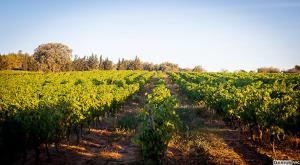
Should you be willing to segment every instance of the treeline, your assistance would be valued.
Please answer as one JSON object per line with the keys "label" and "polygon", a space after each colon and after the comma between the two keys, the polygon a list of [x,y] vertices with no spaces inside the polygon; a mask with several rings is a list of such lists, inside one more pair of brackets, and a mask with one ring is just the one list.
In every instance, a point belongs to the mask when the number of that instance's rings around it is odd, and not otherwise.
{"label": "treeline", "polygon": [[281,71],[280,69],[273,67],[266,67],[258,68],[257,72],[260,73],[281,73],[279,72],[288,73],[300,73],[300,67],[299,65],[295,65],[295,67],[290,69]]}
{"label": "treeline", "polygon": [[38,70],[36,61],[32,56],[27,53],[22,53],[24,52],[20,51],[17,53],[11,53],[3,55],[0,54],[0,70],[23,70],[34,71]]}
{"label": "treeline", "polygon": [[152,71],[156,70],[165,71],[178,71],[183,70],[176,64],[167,62],[160,64],[156,64],[145,62],[143,62],[136,56],[134,60],[130,60],[122,58],[118,60],[118,62],[114,65],[113,61],[107,58],[104,59],[102,55],[100,56],[93,54],[90,56],[78,57],[77,55],[72,61],[72,50],[67,46],[60,43],[46,43],[48,44],[43,44],[36,48],[33,55],[19,51],[18,53],[0,54],[0,70],[15,70],[38,71],[50,71],[54,72],[67,71],[77,71],[100,70],[147,70]]}
{"label": "treeline", "polygon": [[[289,69],[285,70],[280,70],[279,68],[273,67],[261,67],[257,69],[257,71],[252,70],[248,72],[251,72],[250,73],[254,72],[261,73],[300,73],[300,67],[299,65],[295,65],[294,68]],[[238,70],[236,71],[234,72],[246,72],[248,71],[242,70]],[[225,71],[222,72],[229,72],[225,70]]]}
{"label": "treeline", "polygon": [[11,53],[7,54],[0,54],[0,70],[13,70],[36,71],[78,71],[101,70],[140,70],[159,71],[157,70],[166,71],[187,71],[187,69],[182,69],[176,64],[168,62],[163,63],[159,64],[155,64],[147,62],[143,62],[137,57],[133,60],[124,59],[124,58],[118,60],[118,62],[114,65],[113,61],[107,58],[103,58],[103,55],[99,56],[95,54],[88,56],[81,57],[75,56],[74,60],[73,60],[68,64],[64,64],[65,68],[53,69],[56,67],[49,67],[49,69],[42,67],[42,63],[40,63],[33,58],[33,56],[26,53]]}
{"label": "treeline", "polygon": [[[166,71],[205,72],[206,70],[199,65],[194,67],[193,69],[189,68],[181,68],[176,64],[168,62],[163,63],[159,64],[155,64],[146,62],[142,62],[137,56],[132,60],[125,59],[123,58],[118,60],[118,61],[115,65],[112,60],[93,54],[89,56],[80,57],[76,56],[72,60],[72,50],[66,45],[59,43],[49,43],[38,46],[34,51],[33,55],[20,51],[16,53],[0,54],[0,70],[14,70],[37,71],[51,72],[72,71],[77,71],[100,70],[138,70],[161,71]],[[295,67],[287,70],[281,71],[280,69],[273,67],[266,67],[258,68],[256,72],[263,73],[300,73],[300,66],[296,65]],[[241,70],[237,72],[246,72],[245,70]]]}
{"label": "treeline", "polygon": [[183,70],[176,64],[170,63],[168,62],[160,64],[155,64],[146,62],[142,62],[137,55],[134,60],[130,60],[122,58],[123,59],[119,59],[117,63],[115,64],[110,60],[107,58],[104,59],[102,55],[99,57],[95,54],[90,55],[92,56],[85,56],[81,58],[77,56],[75,56],[75,58],[72,63],[73,63],[73,69],[77,71],[97,70],[138,70],[159,71],[157,70],[166,71],[176,71]]}

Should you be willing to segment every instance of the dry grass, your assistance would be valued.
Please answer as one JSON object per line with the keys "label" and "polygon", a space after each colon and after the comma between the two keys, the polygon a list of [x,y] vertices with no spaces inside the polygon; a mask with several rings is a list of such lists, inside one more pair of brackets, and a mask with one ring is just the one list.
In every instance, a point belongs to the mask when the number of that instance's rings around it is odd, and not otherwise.
{"label": "dry grass", "polygon": [[116,128],[114,132],[113,130],[113,134],[115,134],[121,136],[133,136],[135,134],[135,130],[128,130]]}
{"label": "dry grass", "polygon": [[91,133],[105,136],[109,136],[113,133],[111,131],[104,129],[97,129],[91,128],[90,131]]}
{"label": "dry grass", "polygon": [[117,152],[111,151],[100,151],[100,153],[99,153],[101,157],[105,158],[106,159],[118,159],[122,158],[122,155]]}
{"label": "dry grass", "polygon": [[96,156],[96,154],[92,152],[90,152],[84,147],[72,145],[61,144],[63,145],[59,145],[64,149],[70,151],[77,154],[82,155],[80,156],[92,157]]}

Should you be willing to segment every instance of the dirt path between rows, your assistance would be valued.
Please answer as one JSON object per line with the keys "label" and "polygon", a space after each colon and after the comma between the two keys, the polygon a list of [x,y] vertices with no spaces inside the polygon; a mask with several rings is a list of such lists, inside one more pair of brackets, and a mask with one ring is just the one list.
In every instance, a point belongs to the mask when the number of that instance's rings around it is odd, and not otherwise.
{"label": "dirt path between rows", "polygon": [[171,82],[170,78],[166,78],[165,81],[173,96],[177,97],[179,104],[177,112],[181,118],[183,127],[177,135],[173,141],[171,141],[168,150],[168,162],[174,164],[247,164],[272,164],[272,160],[265,156],[258,153],[255,149],[244,144],[245,138],[238,130],[234,130],[226,126],[222,119],[216,115],[211,113],[202,105],[196,105],[192,102],[182,93],[177,85]]}
{"label": "dirt path between rows", "polygon": [[[42,150],[40,158],[39,164],[62,164],[60,165],[69,164],[76,165],[95,164],[99,165],[104,164],[141,164],[142,160],[139,147],[133,143],[133,139],[137,131],[139,123],[136,122],[139,111],[141,111],[147,100],[146,94],[151,92],[154,87],[155,77],[150,79],[149,83],[146,84],[140,92],[129,98],[121,108],[120,112],[117,115],[117,117],[109,117],[101,121],[100,124],[90,130],[89,133],[87,128],[79,145],[76,142],[75,136],[68,142],[62,142],[59,147],[59,153],[55,149],[53,145],[50,149],[51,160],[47,160],[46,152]],[[25,164],[35,164],[34,152],[30,152],[28,159]],[[125,125],[131,127],[130,130],[125,131],[124,129],[115,129]]]}

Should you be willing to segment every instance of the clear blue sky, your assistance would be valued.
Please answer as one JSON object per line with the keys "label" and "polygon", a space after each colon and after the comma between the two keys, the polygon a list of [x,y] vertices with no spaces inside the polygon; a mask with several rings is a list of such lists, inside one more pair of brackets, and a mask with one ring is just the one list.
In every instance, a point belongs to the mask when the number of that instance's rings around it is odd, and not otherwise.
{"label": "clear blue sky", "polygon": [[100,54],[111,59],[115,62],[122,57],[132,59],[137,55],[144,61],[159,63],[166,61],[177,63],[182,67],[192,67],[196,65],[201,65],[209,71],[219,71],[224,68],[233,71],[239,69],[251,70],[263,66],[272,66],[286,69],[300,63],[300,0],[211,0],[207,1],[195,0],[183,0],[179,1],[173,0],[109,0],[105,1],[95,0],[18,0],[1,0],[0,5],[0,53],[15,52],[19,50],[32,53],[39,44],[50,42],[60,42],[66,44],[73,49],[73,53],[82,56],[93,53]]}

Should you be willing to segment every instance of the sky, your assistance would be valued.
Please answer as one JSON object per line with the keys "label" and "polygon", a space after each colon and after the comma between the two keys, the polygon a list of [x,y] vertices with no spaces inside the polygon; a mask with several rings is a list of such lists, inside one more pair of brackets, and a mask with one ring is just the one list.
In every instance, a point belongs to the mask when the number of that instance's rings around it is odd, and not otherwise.
{"label": "sky", "polygon": [[300,0],[212,0],[206,1],[200,0],[71,0],[0,0],[0,54],[21,51],[31,53],[41,44],[52,42],[58,42],[68,45],[73,51],[73,55],[77,55],[82,57],[93,53],[107,57],[115,62],[120,58],[133,59],[136,55],[143,61],[157,63],[168,62],[177,63],[181,67],[187,67],[192,68],[198,64],[209,71],[219,71],[225,69],[231,71],[242,69],[247,70],[254,70],[260,67],[277,67],[281,69],[288,69],[300,64]]}

